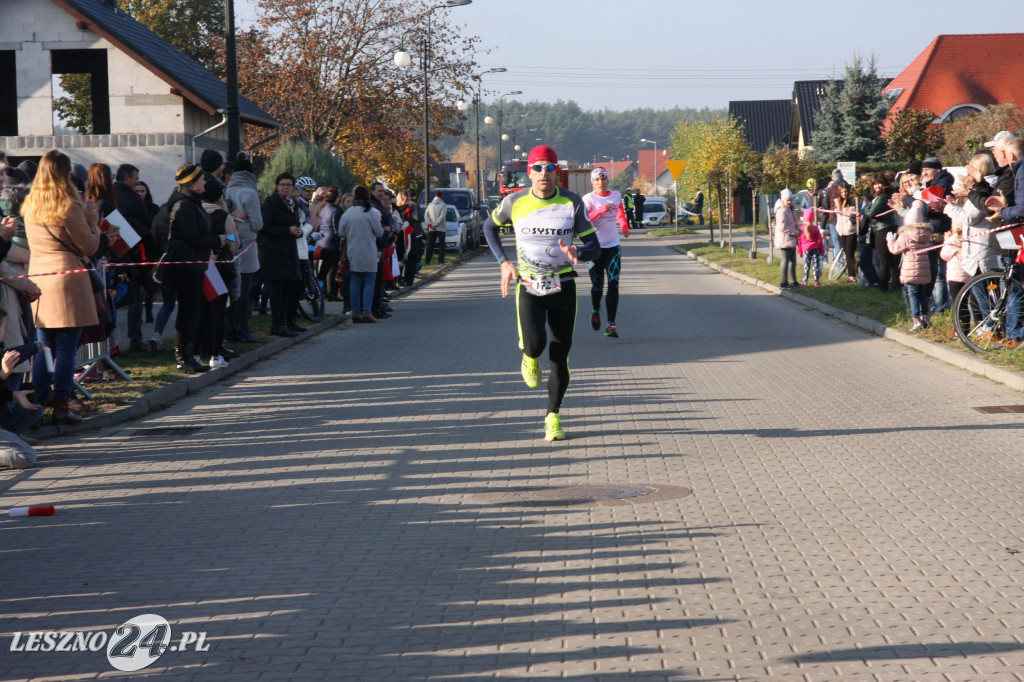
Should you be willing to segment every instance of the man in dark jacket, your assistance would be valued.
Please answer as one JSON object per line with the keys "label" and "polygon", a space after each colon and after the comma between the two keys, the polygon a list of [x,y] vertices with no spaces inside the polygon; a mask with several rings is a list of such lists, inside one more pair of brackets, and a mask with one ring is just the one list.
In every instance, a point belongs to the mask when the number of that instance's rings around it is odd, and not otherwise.
{"label": "man in dark jacket", "polygon": [[642,228],[644,219],[644,210],[645,196],[639,190],[635,190],[633,204],[634,202],[634,210],[637,226]]}
{"label": "man in dark jacket", "polygon": [[271,334],[292,338],[305,328],[298,325],[296,319],[301,278],[296,239],[302,236],[299,208],[293,196],[295,178],[289,173],[280,173],[275,182],[276,190],[265,201],[261,210],[263,225],[258,237],[258,242],[261,252],[261,279],[270,283],[270,298],[272,318]]}
{"label": "man in dark jacket", "polygon": [[[990,220],[1002,223],[1015,222],[1024,219],[1024,140],[1014,137],[1004,137],[994,145],[994,156],[1002,171],[1001,182],[997,180],[996,189],[1000,190],[986,201],[986,207],[993,211]],[[1013,186],[1008,192],[1006,188],[1008,175],[1013,178]]]}
{"label": "man in dark jacket", "polygon": [[[139,169],[131,164],[122,164],[117,168],[114,185],[118,210],[142,240],[126,254],[117,258],[121,262],[145,262],[154,251],[151,240],[151,220],[145,201],[133,191],[139,179]],[[129,351],[144,351],[149,348],[142,343],[142,313],[145,296],[151,296],[156,293],[157,287],[153,281],[148,267],[133,266],[122,270],[127,279],[129,301],[128,308],[128,323]]]}

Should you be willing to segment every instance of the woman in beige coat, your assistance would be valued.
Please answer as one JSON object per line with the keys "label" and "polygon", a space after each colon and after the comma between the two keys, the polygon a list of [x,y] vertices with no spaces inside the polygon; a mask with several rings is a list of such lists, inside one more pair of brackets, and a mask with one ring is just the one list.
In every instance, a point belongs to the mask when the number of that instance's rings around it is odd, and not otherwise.
{"label": "woman in beige coat", "polygon": [[[99,248],[101,236],[98,227],[98,211],[95,203],[82,201],[70,178],[72,167],[67,155],[52,149],[41,159],[31,192],[21,207],[31,254],[29,275],[83,268],[82,258],[90,258]],[[37,400],[42,403],[48,398],[53,383],[53,423],[75,424],[82,418],[68,411],[79,338],[83,328],[98,324],[96,303],[88,273],[41,276],[34,279],[42,293],[34,306],[38,340],[51,349],[56,368],[51,377],[42,352],[36,355],[33,372]]]}

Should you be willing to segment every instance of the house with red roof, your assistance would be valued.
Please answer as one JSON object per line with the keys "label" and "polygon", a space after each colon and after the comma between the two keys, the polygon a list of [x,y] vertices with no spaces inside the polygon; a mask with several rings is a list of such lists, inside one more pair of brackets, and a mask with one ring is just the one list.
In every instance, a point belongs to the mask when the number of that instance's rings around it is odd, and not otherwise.
{"label": "house with red roof", "polygon": [[674,181],[671,174],[668,170],[665,161],[671,160],[668,150],[659,147],[656,151],[652,149],[638,149],[638,177],[641,182],[656,185],[659,191],[668,191],[673,187]]}
{"label": "house with red roof", "polygon": [[992,104],[1012,102],[1024,108],[1024,33],[1000,33],[996,34],[973,34],[939,35],[895,78],[887,86],[885,91],[895,98],[890,111],[897,111],[908,108],[933,111],[936,115],[935,123],[949,122],[985,109]]}
{"label": "house with red roof", "polygon": [[604,168],[608,173],[610,179],[615,178],[619,173],[626,172],[634,179],[637,177],[637,167],[635,161],[612,161],[600,163],[594,163],[591,165],[595,167],[599,166]]}

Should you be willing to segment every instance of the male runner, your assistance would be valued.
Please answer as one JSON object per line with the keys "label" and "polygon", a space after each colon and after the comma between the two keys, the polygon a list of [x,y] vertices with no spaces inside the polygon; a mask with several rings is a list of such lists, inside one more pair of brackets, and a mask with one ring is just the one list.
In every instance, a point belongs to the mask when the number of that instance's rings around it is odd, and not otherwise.
{"label": "male runner", "polygon": [[[547,343],[545,325],[550,329],[548,403],[545,421],[545,439],[551,441],[565,439],[558,413],[570,380],[567,358],[571,347],[577,310],[576,273],[574,267],[579,260],[592,260],[600,256],[600,245],[579,195],[557,187],[559,172],[557,154],[549,146],[539,145],[528,154],[528,173],[533,187],[506,196],[485,222],[483,228],[489,247],[501,266],[501,296],[507,296],[510,283],[516,279],[516,301],[520,347],[523,352],[521,373],[528,388],[540,386],[541,371],[538,359]],[[506,255],[500,242],[499,227],[512,226],[516,239],[517,264],[513,264]],[[574,234],[585,243],[579,250],[571,244]]]}
{"label": "male runner", "polygon": [[630,230],[619,191],[608,190],[608,176],[605,168],[597,167],[591,171],[592,192],[583,196],[582,200],[588,216],[596,232],[602,252],[590,269],[592,307],[591,326],[596,332],[601,326],[600,305],[604,287],[605,271],[608,277],[607,309],[608,315],[608,324],[605,330],[605,336],[618,338],[615,321],[619,295],[619,283],[621,252],[618,228],[622,229],[623,236],[628,238]]}

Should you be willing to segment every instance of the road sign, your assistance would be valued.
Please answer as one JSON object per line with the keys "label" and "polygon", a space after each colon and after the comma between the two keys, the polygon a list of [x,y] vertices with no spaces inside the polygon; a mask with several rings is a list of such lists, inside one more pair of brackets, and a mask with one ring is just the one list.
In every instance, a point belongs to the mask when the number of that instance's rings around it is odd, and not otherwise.
{"label": "road sign", "polygon": [[851,186],[856,184],[856,162],[838,162],[837,167],[841,172],[845,181],[851,185]]}
{"label": "road sign", "polygon": [[678,180],[679,176],[685,167],[687,162],[688,161],[682,160],[677,161],[671,160],[666,160],[665,164],[672,176],[674,180]]}

